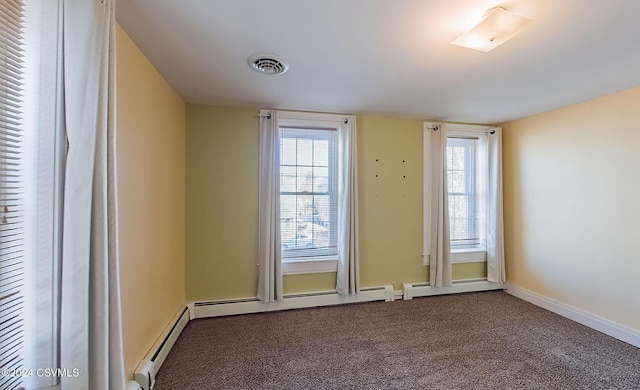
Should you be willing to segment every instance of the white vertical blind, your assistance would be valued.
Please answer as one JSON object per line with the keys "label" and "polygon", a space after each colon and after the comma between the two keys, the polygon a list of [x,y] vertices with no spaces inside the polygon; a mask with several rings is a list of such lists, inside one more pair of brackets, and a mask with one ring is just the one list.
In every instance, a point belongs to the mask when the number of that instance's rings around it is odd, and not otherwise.
{"label": "white vertical blind", "polygon": [[[0,222],[0,368],[9,370],[23,368],[24,333],[25,277],[25,206],[23,145],[24,135],[22,126],[23,90],[24,3],[20,0],[1,0],[0,5],[0,211],[1,215]],[[13,376],[0,376],[0,388],[15,388],[21,385],[21,378]]]}

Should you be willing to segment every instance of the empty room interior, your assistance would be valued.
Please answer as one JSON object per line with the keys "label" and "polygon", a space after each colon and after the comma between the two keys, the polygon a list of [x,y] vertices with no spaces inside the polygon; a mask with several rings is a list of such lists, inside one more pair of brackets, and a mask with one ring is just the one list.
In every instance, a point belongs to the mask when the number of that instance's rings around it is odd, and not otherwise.
{"label": "empty room interior", "polygon": [[[26,279],[52,275],[50,308],[49,353],[32,357],[31,386],[2,374],[5,388],[78,388],[105,380],[108,388],[144,389],[291,388],[640,388],[640,202],[640,32],[638,0],[553,0],[249,1],[91,0],[111,7],[110,23],[98,24],[111,38],[103,61],[110,73],[106,127],[116,129],[104,148],[110,156],[104,190],[108,217],[102,242],[94,224],[101,212],[91,211],[86,229],[74,229],[77,190],[67,188],[75,183],[74,133],[68,130],[68,156],[56,163],[63,198],[51,215],[54,261],[39,256],[35,266],[24,266]],[[105,328],[108,352],[102,367],[111,379],[99,378],[95,358],[73,361],[70,335],[77,321],[85,323],[87,354],[92,357],[93,329]],[[71,304],[92,307],[102,273],[109,276],[107,318],[86,320],[68,312]],[[12,207],[10,196],[4,198],[1,260],[10,266]],[[65,75],[76,72],[73,42],[65,25],[58,29],[66,46],[57,62]],[[70,98],[80,84],[64,85],[67,130],[72,128],[74,104],[85,105],[82,126],[86,126],[89,100]],[[65,287],[76,283],[77,266],[97,274],[73,294]],[[65,7],[61,25],[76,18],[74,1],[59,1]],[[106,268],[98,270],[92,254],[107,247]],[[33,333],[45,329],[25,320],[26,351]],[[76,259],[83,242],[90,243],[86,264]],[[2,291],[3,311],[9,313],[10,290]],[[6,15],[20,0],[2,0]],[[93,203],[100,191],[93,168]],[[46,376],[45,363],[62,370]]]}
{"label": "empty room interior", "polygon": [[[637,167],[640,150],[640,88],[640,57],[632,15],[640,11],[633,1],[603,5],[596,2],[515,2],[504,8],[531,20],[519,35],[487,54],[449,44],[498,3],[493,1],[362,2],[264,3],[201,2],[186,6],[166,2],[136,1],[118,4],[118,115],[121,176],[121,261],[125,365],[131,373],[184,302],[222,301],[255,297],[258,281],[260,129],[259,109],[267,109],[356,114],[358,183],[360,288],[390,285],[402,291],[402,284],[429,282],[429,267],[423,264],[424,122],[478,123],[503,126],[504,249],[507,289],[541,304],[550,303],[570,314],[577,313],[627,331],[637,346],[640,329],[640,307],[635,300],[640,277],[636,197],[640,191]],[[336,272],[283,275],[283,294],[288,295],[336,290]],[[287,61],[290,69],[282,75],[260,75],[246,63],[253,54],[272,53]],[[486,262],[452,263],[453,281],[487,278]]]}

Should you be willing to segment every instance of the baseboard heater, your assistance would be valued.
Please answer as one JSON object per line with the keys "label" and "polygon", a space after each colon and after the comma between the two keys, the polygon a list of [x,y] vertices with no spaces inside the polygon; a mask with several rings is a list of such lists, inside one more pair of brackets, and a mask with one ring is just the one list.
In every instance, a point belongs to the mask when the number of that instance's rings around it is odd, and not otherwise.
{"label": "baseboard heater", "polygon": [[140,384],[136,381],[131,380],[127,382],[126,385],[125,389],[128,390],[141,390],[142,388],[140,385]]}
{"label": "baseboard heater", "polygon": [[440,295],[449,294],[481,291],[498,290],[504,289],[503,283],[497,283],[489,282],[484,278],[478,278],[476,279],[469,279],[453,281],[452,286],[446,287],[435,287],[431,286],[427,283],[407,283],[403,284],[403,299],[408,300],[417,297]]}
{"label": "baseboard heater", "polygon": [[134,375],[134,379],[140,386],[144,390],[152,390],[155,383],[155,376],[162,365],[175,342],[190,319],[190,313],[188,307],[183,307],[173,318],[149,352],[136,368]]}
{"label": "baseboard heater", "polygon": [[192,318],[203,318],[243,314],[285,310],[302,308],[326,306],[360,302],[379,301],[394,301],[394,295],[393,286],[388,285],[376,287],[362,288],[358,294],[345,296],[340,295],[335,291],[329,291],[299,294],[291,294],[285,295],[281,301],[266,303],[254,298],[248,298],[228,300],[219,300],[193,303],[189,306],[193,313]]}

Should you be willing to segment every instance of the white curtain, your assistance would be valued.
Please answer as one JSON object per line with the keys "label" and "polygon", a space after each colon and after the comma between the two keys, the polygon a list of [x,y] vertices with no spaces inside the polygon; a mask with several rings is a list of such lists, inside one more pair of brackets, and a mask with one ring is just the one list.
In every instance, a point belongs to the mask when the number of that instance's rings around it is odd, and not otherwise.
{"label": "white curtain", "polygon": [[79,389],[105,390],[110,389],[123,389],[125,385],[121,330],[119,286],[117,224],[115,128],[115,37],[114,0],[63,0],[64,100],[62,108],[68,145],[65,177],[61,295],[60,365],[64,368],[78,368],[79,377],[62,377],[62,388],[66,390]]}
{"label": "white curtain", "polygon": [[338,241],[339,254],[337,273],[337,282],[336,291],[342,295],[355,294],[359,292],[359,245],[358,222],[357,139],[356,117],[350,116],[341,126],[339,130],[339,172]]}
{"label": "white curtain", "polygon": [[259,234],[258,255],[259,277],[258,283],[257,298],[265,302],[270,302],[283,299],[283,288],[280,237],[280,143],[278,119],[278,113],[274,111],[260,115],[260,157],[259,180]]}
{"label": "white curtain", "polygon": [[430,164],[426,164],[425,168],[430,170],[431,183],[430,228],[429,262],[430,274],[429,279],[430,285],[435,287],[452,286],[452,271],[450,251],[450,235],[449,230],[448,195],[446,156],[447,137],[445,125],[436,125],[429,129],[430,137],[425,132],[425,142],[429,143],[431,154]]}
{"label": "white curtain", "polygon": [[502,152],[502,129],[498,127],[493,129],[492,133],[488,134],[488,168],[487,211],[486,246],[487,254],[487,280],[496,283],[502,283],[506,282],[506,277],[504,259],[504,238],[503,215]]}

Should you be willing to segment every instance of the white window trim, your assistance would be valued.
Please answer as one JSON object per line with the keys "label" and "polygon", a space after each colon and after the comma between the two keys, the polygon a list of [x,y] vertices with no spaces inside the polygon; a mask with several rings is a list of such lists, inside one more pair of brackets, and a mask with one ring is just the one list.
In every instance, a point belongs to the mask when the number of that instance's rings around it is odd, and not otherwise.
{"label": "white window trim", "polygon": [[[464,137],[475,137],[489,133],[496,126],[484,125],[451,124],[434,122],[425,122],[423,129],[423,166],[424,170],[423,193],[423,265],[429,266],[430,253],[429,253],[431,233],[431,209],[426,206],[431,204],[430,196],[431,192],[431,174],[430,176],[431,165],[428,157],[431,153],[429,141],[430,133],[434,127],[446,127],[447,137],[453,136]],[[451,260],[452,264],[481,262],[487,262],[486,249],[480,245],[479,246],[468,248],[460,248],[452,249],[451,254]]]}
{"label": "white window trim", "polygon": [[451,258],[451,262],[454,264],[466,263],[487,262],[487,251],[483,248],[470,248],[468,249],[460,249],[452,250]]}
{"label": "white window trim", "polygon": [[[335,140],[329,140],[329,153],[334,155],[336,160],[333,165],[328,165],[334,169],[329,169],[329,188],[325,195],[329,197],[331,205],[329,208],[335,210],[335,215],[329,219],[333,219],[336,224],[338,223],[338,168],[337,164],[338,154],[338,140],[336,136]],[[293,126],[294,130],[292,134],[296,138],[322,139],[327,140],[327,132],[338,134],[338,129],[330,128],[326,128],[327,122],[314,121],[308,124],[302,129],[295,129],[302,126]],[[305,251],[298,251],[282,250],[282,262],[295,261],[296,258],[313,260],[315,258],[323,259],[329,256],[337,256],[338,245],[337,230],[337,225],[334,233],[337,237],[329,237],[329,242],[335,244],[335,248],[331,247],[325,248],[312,249],[311,251],[315,253],[315,256],[295,256]],[[291,192],[286,191],[283,192],[281,187],[280,197],[286,192],[286,195],[313,195],[314,193],[307,193],[295,191]],[[281,141],[283,136],[282,129],[292,129],[280,123],[280,133]],[[315,132],[318,128],[322,133]],[[280,238],[282,244],[282,232]],[[287,252],[287,256],[285,258],[285,252]]]}
{"label": "white window trim", "polygon": [[[450,136],[447,137],[447,151],[450,144],[448,139],[459,140],[474,140],[475,144],[470,148],[467,146],[461,146],[468,150],[472,151],[474,157],[473,168],[477,170],[478,169],[475,158],[478,153],[478,144],[480,140],[478,135],[470,132],[466,132],[462,133],[458,132],[451,132]],[[466,175],[466,183],[465,187],[467,190],[456,193],[468,197],[472,194],[469,190],[472,186],[474,195],[478,188],[477,183],[478,179],[477,175]],[[470,243],[455,243],[451,242],[451,253],[456,253],[459,249],[463,249],[471,247],[476,247],[480,245],[480,237],[482,229],[476,232],[478,235],[478,241],[472,244]],[[483,143],[487,143],[485,139]],[[474,213],[477,212],[474,208]],[[470,223],[467,220],[467,225]]]}
{"label": "white window trim", "polygon": [[335,256],[321,256],[323,257],[301,258],[289,258],[285,261],[282,262],[282,271],[283,275],[305,274],[314,273],[320,273],[337,272],[338,258]]}

